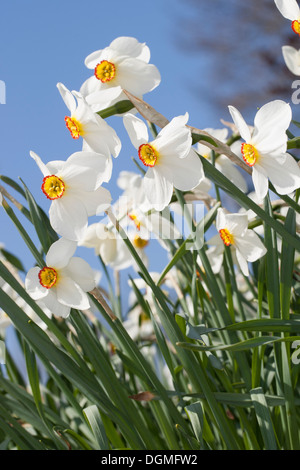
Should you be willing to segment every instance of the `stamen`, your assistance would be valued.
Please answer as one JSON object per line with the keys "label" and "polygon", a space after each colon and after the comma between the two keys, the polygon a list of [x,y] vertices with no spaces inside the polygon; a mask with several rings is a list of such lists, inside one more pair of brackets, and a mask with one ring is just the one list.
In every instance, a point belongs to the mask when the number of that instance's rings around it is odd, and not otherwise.
{"label": "stamen", "polygon": [[133,245],[137,248],[142,249],[146,247],[148,245],[149,241],[141,238],[139,235],[135,235],[133,242]]}
{"label": "stamen", "polygon": [[95,73],[95,77],[103,83],[104,83],[111,81],[114,77],[115,79],[116,72],[116,68],[114,64],[106,60],[102,60],[95,68],[94,75]]}
{"label": "stamen", "polygon": [[291,25],[291,26],[293,30],[296,34],[300,35],[300,22],[298,20],[294,20]]}
{"label": "stamen", "polygon": [[149,144],[143,144],[139,147],[138,152],[138,154],[141,161],[142,161],[144,165],[150,167],[154,167],[157,161],[158,155],[155,149]]}
{"label": "stamen", "polygon": [[241,146],[241,150],[243,158],[243,159],[247,165],[251,167],[255,164],[257,160],[259,155],[257,150],[253,145],[245,143],[244,142]]}
{"label": "stamen", "polygon": [[38,275],[40,284],[44,287],[48,289],[49,289],[55,285],[57,281],[57,273],[54,268],[47,267],[45,267],[41,270],[40,270]]}
{"label": "stamen", "polygon": [[230,233],[228,229],[222,229],[218,231],[220,232],[219,233],[221,238],[226,246],[229,246],[233,244],[234,242],[234,238],[232,234]]}
{"label": "stamen", "polygon": [[139,221],[137,217],[134,213],[130,213],[130,215],[128,212],[128,217],[133,221],[137,229],[138,230],[140,231],[141,222]]}
{"label": "stamen", "polygon": [[54,175],[50,175],[52,176],[48,176],[44,177],[42,186],[41,187],[42,190],[48,199],[53,200],[60,198],[63,196],[65,189],[65,185],[63,181],[58,177]]}
{"label": "stamen", "polygon": [[66,116],[65,119],[66,125],[70,132],[73,139],[77,139],[84,134],[82,126],[80,122],[78,121],[73,117],[73,118]]}

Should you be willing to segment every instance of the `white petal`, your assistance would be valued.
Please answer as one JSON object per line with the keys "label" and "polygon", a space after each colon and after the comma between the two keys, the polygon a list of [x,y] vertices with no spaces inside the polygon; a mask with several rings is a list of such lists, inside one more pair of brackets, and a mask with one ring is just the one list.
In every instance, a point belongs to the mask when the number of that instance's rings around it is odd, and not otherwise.
{"label": "white petal", "polygon": [[[128,99],[123,93],[121,86],[116,86],[109,88],[95,91],[94,82],[95,81],[91,80],[81,87],[81,92],[85,97],[87,102],[91,107],[94,112],[98,112],[107,108],[111,106],[122,99]],[[125,98],[122,98],[122,93]]]}
{"label": "white petal", "polygon": [[85,208],[88,216],[100,215],[103,212],[108,209],[111,203],[112,198],[110,192],[106,188],[100,187],[94,191],[85,192],[81,191],[76,191],[76,197],[81,201]]}
{"label": "white petal", "polygon": [[70,261],[63,271],[67,274],[67,277],[70,277],[75,283],[79,285],[81,289],[85,292],[89,292],[94,289],[96,284],[95,281],[95,275],[94,271],[86,261],[81,258],[77,257],[71,257]]}
{"label": "white petal", "polygon": [[252,230],[247,230],[245,234],[240,237],[236,237],[235,242],[235,246],[236,248],[248,262],[253,262],[265,255],[267,250],[257,234]]}
{"label": "white petal", "polygon": [[300,16],[300,12],[299,7],[296,0],[274,0],[276,5],[282,16],[292,21],[294,20],[298,20]]}
{"label": "white petal", "polygon": [[99,253],[103,260],[105,264],[109,264],[115,261],[117,256],[117,242],[116,238],[107,238],[101,242],[99,249]]}
{"label": "white petal", "polygon": [[266,195],[267,195],[268,189],[268,179],[263,172],[256,168],[257,166],[256,164],[252,169],[252,178],[255,190],[258,200],[259,203],[261,203]]}
{"label": "white petal", "polygon": [[82,310],[89,309],[90,305],[87,295],[71,278],[67,277],[62,277],[57,284],[56,290],[57,298],[58,302],[59,302],[66,306]]}
{"label": "white petal", "polygon": [[77,245],[76,243],[77,242],[62,238],[52,244],[47,253],[46,258],[46,265],[55,269],[60,269],[67,265],[70,259],[76,251]]}
{"label": "white petal", "polygon": [[76,106],[76,102],[74,97],[70,91],[61,83],[59,83],[61,82],[57,83],[57,87],[63,100],[67,107],[70,111],[71,115],[75,112]]}
{"label": "white petal", "polygon": [[49,292],[47,296],[43,300],[43,302],[48,310],[54,315],[59,317],[66,318],[70,313],[70,307],[62,304],[57,300],[56,291],[55,287],[51,289],[48,289]]}
{"label": "white petal", "polygon": [[[192,148],[188,155],[184,158],[179,158],[173,155],[171,159],[169,156],[163,159],[162,164],[165,168],[166,172],[168,171],[172,180],[174,187],[180,190],[185,191],[191,190],[197,186],[204,177],[204,174],[201,160]],[[159,167],[160,163],[158,162],[157,166]]]}
{"label": "white petal", "polygon": [[128,113],[123,116],[123,122],[130,139],[134,147],[137,149],[143,144],[147,143],[149,138],[146,124],[140,119],[133,115]]}
{"label": "white petal", "polygon": [[159,153],[161,158],[167,157],[171,158],[175,156],[181,158],[185,158],[189,153],[191,149],[192,141],[191,133],[190,129],[186,127],[186,123],[188,119],[188,112],[184,116],[180,116],[173,118],[171,122],[164,127],[159,133],[155,140],[151,143]]}
{"label": "white petal", "polygon": [[152,64],[148,64],[143,61],[133,58],[124,58],[118,65],[117,77],[118,81],[122,88],[128,91],[136,96],[141,96],[146,93],[151,91],[155,88],[160,84],[161,78],[160,74],[157,68]]}
{"label": "white petal", "polygon": [[153,168],[149,168],[144,178],[143,183],[146,196],[149,202],[154,209],[158,211],[163,210],[169,203],[171,199],[173,191],[173,184],[167,178],[169,177],[162,170],[155,167]]}
{"label": "white petal", "polygon": [[285,63],[287,67],[292,73],[296,75],[300,75],[300,51],[295,49],[294,47],[286,45],[282,47],[282,52]]}
{"label": "white petal", "polygon": [[232,106],[228,106],[229,110],[229,111],[236,126],[242,138],[245,142],[249,142],[251,139],[251,133],[249,128],[247,124],[241,114],[236,108]]}
{"label": "white petal", "polygon": [[99,187],[103,180],[103,175],[105,174],[107,161],[110,157],[109,153],[107,154],[91,152],[77,152],[71,155],[66,161],[64,166],[59,175],[61,178],[71,189],[77,190],[91,191]]}
{"label": "white petal", "polygon": [[25,279],[25,288],[29,295],[35,300],[41,299],[47,296],[48,292],[48,289],[47,289],[40,284],[39,280],[39,276],[40,268],[38,267],[32,267],[28,272]]}
{"label": "white petal", "polygon": [[144,61],[148,63],[150,59],[150,51],[148,47],[145,43],[141,43],[136,39],[132,37],[119,37],[114,40],[110,43],[109,47],[116,50],[119,55],[127,55]]}
{"label": "white petal", "polygon": [[236,259],[239,265],[242,272],[245,276],[249,276],[249,272],[248,263],[246,259],[243,256],[239,250],[236,250]]}
{"label": "white petal", "polygon": [[297,163],[293,157],[289,154],[285,154],[278,157],[266,157],[262,158],[260,164],[263,168],[265,172],[268,176],[270,180],[279,194],[288,194],[300,187],[300,169]]}
{"label": "white petal", "polygon": [[36,152],[30,151],[30,155],[35,161],[41,171],[44,177],[45,176],[51,175],[47,167],[42,161],[41,158],[35,153]]}
{"label": "white petal", "polygon": [[49,211],[49,216],[51,225],[56,232],[63,237],[73,241],[77,241],[81,239],[86,228],[88,216],[85,207],[79,199],[65,195],[61,199],[53,200]]}
{"label": "white petal", "polygon": [[98,50],[93,52],[86,57],[84,62],[86,67],[90,69],[94,69],[99,62],[103,50]]}
{"label": "white petal", "polygon": [[255,128],[252,138],[252,143],[260,153],[274,153],[272,152],[282,153],[286,151],[287,136],[286,131],[290,124],[292,117],[291,108],[289,104],[281,100],[275,100],[268,103],[261,107],[257,113],[254,120]]}
{"label": "white petal", "polygon": [[215,167],[225,176],[238,187],[241,191],[246,192],[248,188],[245,180],[239,171],[236,167],[226,156],[222,155],[221,155],[217,158]]}

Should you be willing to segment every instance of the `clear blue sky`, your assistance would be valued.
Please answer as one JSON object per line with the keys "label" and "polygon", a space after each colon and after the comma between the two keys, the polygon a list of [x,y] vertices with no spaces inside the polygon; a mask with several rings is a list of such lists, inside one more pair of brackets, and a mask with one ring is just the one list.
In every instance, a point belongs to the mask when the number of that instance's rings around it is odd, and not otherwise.
{"label": "clear blue sky", "polygon": [[[220,117],[230,118],[224,109],[224,116],[213,116],[212,111],[194,95],[192,88],[199,69],[199,62],[195,63],[192,56],[179,50],[176,44],[176,31],[180,24],[180,12],[185,3],[180,0],[153,0],[149,2],[134,0],[88,0],[84,2],[75,0],[43,2],[36,0],[11,0],[2,4],[0,19],[0,79],[6,83],[6,104],[0,104],[0,173],[16,180],[21,176],[39,203],[47,212],[49,205],[40,190],[42,176],[28,152],[33,149],[46,162],[57,159],[64,159],[81,148],[81,143],[70,138],[64,122],[64,116],[68,113],[56,87],[57,82],[62,82],[70,89],[78,90],[85,79],[91,75],[84,65],[84,59],[90,52],[106,47],[117,36],[134,36],[141,42],[146,42],[151,51],[151,60],[160,70],[162,81],[159,87],[143,98],[169,119],[189,111],[191,124],[200,127],[218,127]],[[28,270],[35,261],[4,211],[0,209],[0,242],[5,244],[6,249],[19,257]],[[123,148],[114,166],[114,173],[109,188],[113,196],[118,195],[115,182],[119,171],[125,169],[137,171],[131,159],[134,150],[124,130],[121,118],[109,119],[122,141]],[[153,254],[151,269],[161,269],[166,262]],[[93,254],[89,251],[86,260],[92,259]],[[34,231],[26,224],[35,241]]]}

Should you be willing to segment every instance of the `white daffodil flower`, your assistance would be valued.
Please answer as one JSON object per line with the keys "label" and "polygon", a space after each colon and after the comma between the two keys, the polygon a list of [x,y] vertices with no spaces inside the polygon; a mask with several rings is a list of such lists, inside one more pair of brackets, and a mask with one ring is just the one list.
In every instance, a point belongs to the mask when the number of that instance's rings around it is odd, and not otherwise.
{"label": "white daffodil flower", "polygon": [[259,109],[254,119],[254,129],[252,133],[239,111],[232,106],[229,106],[229,110],[242,138],[246,142],[241,145],[241,151],[244,162],[252,168],[252,177],[255,190],[259,201],[262,201],[268,191],[268,178],[274,186],[277,192],[282,195],[291,193],[300,186],[300,170],[294,158],[286,152],[287,148],[287,136],[286,131],[290,124],[292,116],[290,105],[280,100],[276,100],[266,104]]}
{"label": "white daffodil flower", "polygon": [[130,37],[119,37],[112,41],[109,46],[101,50],[95,51],[85,58],[85,64],[87,68],[94,70],[94,74],[84,82],[80,89],[81,93],[96,112],[109,106],[120,100],[128,99],[123,93],[123,89],[140,98],[146,93],[151,91],[158,86],[161,80],[160,74],[157,68],[153,65],[149,64],[150,56],[150,51],[147,45],[137,42],[137,39]]}
{"label": "white daffodil flower", "polygon": [[245,276],[249,276],[248,262],[253,262],[264,256],[267,250],[257,234],[252,230],[248,230],[248,218],[247,214],[236,213],[234,214],[226,214],[223,209],[219,208],[217,214],[216,223],[216,227],[218,234],[212,237],[207,243],[211,246],[207,252],[207,255],[213,267],[213,272],[219,272],[222,264],[225,246],[231,247],[231,251],[241,270]]}
{"label": "white daffodil flower", "polygon": [[195,151],[191,147],[192,142],[191,133],[186,124],[188,120],[188,113],[183,116],[179,116],[174,118],[162,129],[154,140],[149,142],[148,130],[146,125],[142,120],[131,114],[126,114],[123,118],[124,124],[133,145],[138,151],[139,158],[147,169],[146,173],[143,179],[143,185],[147,200],[155,210],[159,211],[164,209],[170,202],[173,192],[174,187],[183,191],[187,191],[196,187],[204,177],[202,164]]}
{"label": "white daffodil flower", "polygon": [[300,34],[300,9],[298,4],[296,0],[274,0],[276,5],[278,9],[282,15],[284,17],[292,22],[291,26],[293,30],[296,34]]}
{"label": "white daffodil flower", "polygon": [[[246,192],[247,190],[247,184],[240,172],[234,164],[224,155],[218,155],[215,162],[215,167],[223,174],[241,190],[241,191]],[[228,136],[228,129],[225,128],[221,129],[217,129],[207,128],[203,130],[220,141],[226,143]],[[198,143],[196,147],[198,153],[210,161],[212,160],[212,150],[208,147],[202,143]]]}
{"label": "white daffodil flower", "polygon": [[103,158],[107,155],[109,155],[106,161],[107,169],[107,173],[105,176],[105,181],[108,182],[111,176],[112,166],[112,161],[110,155],[117,158],[121,149],[121,142],[114,129],[104,120],[98,114],[94,113],[81,94],[75,91],[69,91],[62,83],[58,83],[57,86],[62,98],[69,110],[71,115],[65,117],[66,125],[73,139],[78,139],[82,136],[83,142],[82,150],[95,152],[99,154],[99,158]]}
{"label": "white daffodil flower", "polygon": [[41,188],[46,197],[51,200],[51,205],[49,211],[49,216],[50,222],[54,230],[60,235],[71,240],[77,241],[81,238],[88,223],[88,217],[99,214],[109,207],[111,200],[110,192],[106,189],[100,186],[103,180],[103,174],[105,174],[105,163],[104,159],[99,159],[99,154],[91,152],[77,152],[73,154],[65,161],[52,161],[45,165],[37,154],[30,152],[31,157],[34,159],[44,176]]}
{"label": "white daffodil flower", "polygon": [[45,305],[55,316],[68,317],[71,308],[86,310],[90,308],[90,304],[87,293],[93,290],[96,284],[94,271],[85,260],[73,256],[77,247],[76,242],[62,238],[52,244],[46,256],[46,266],[41,269],[38,267],[34,267],[29,270],[25,279],[25,288],[29,295],[36,301],[42,301]]}
{"label": "white daffodil flower", "polygon": [[288,69],[295,75],[299,76],[300,74],[300,49],[298,50],[291,46],[286,45],[282,47],[282,52],[285,63]]}

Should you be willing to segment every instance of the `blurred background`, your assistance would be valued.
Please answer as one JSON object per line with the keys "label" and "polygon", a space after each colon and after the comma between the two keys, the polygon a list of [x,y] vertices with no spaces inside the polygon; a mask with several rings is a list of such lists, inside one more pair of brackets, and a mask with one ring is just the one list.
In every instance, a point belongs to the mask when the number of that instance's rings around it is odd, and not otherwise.
{"label": "blurred background", "polygon": [[[168,119],[186,112],[190,115],[189,124],[199,128],[224,127],[220,120],[231,121],[227,106],[231,104],[239,108],[252,125],[256,109],[272,99],[291,100],[292,82],[297,79],[285,66],[281,51],[283,45],[298,45],[300,39],[292,32],[289,21],[283,18],[272,0],[253,0],[249,2],[233,0],[154,0],[147,2],[136,0],[88,0],[81,2],[74,0],[43,2],[36,0],[11,0],[2,4],[0,19],[0,78],[6,86],[6,104],[0,104],[0,173],[18,181],[19,176],[23,179],[41,206],[48,212],[49,204],[41,192],[41,174],[28,152],[33,149],[45,162],[58,159],[64,160],[74,152],[81,149],[81,142],[72,140],[66,128],[64,118],[68,113],[56,87],[57,82],[63,82],[70,90],[78,90],[90,72],[84,65],[84,58],[92,52],[105,47],[118,36],[132,36],[147,44],[151,51],[151,62],[159,68],[162,80],[160,86],[143,98]],[[112,117],[107,120],[117,131],[123,146],[118,159],[114,161],[113,178],[108,186],[115,200],[120,193],[115,180],[121,170],[137,171],[131,159],[134,151],[119,117]],[[0,209],[0,242],[22,260],[26,271],[34,264],[34,259],[4,211]],[[150,270],[162,271],[167,259],[157,255],[156,248],[149,246]],[[84,256],[96,269],[100,269],[92,250],[84,249]],[[34,232],[25,219],[19,216],[35,241]],[[300,120],[300,110],[293,105],[294,119]]]}

